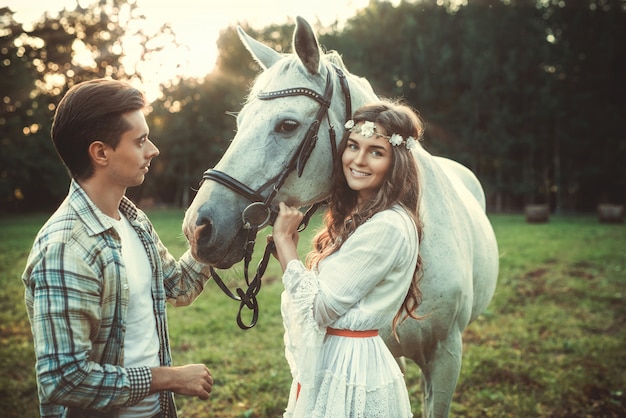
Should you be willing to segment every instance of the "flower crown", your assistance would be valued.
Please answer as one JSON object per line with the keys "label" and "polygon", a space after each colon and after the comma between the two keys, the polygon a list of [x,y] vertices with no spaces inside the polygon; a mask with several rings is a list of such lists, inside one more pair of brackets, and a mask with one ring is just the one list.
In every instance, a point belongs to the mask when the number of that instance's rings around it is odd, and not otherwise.
{"label": "flower crown", "polygon": [[368,138],[374,135],[388,139],[389,143],[393,146],[398,146],[404,143],[407,149],[410,150],[416,146],[416,140],[410,135],[406,140],[400,135],[395,133],[390,136],[376,132],[376,128],[374,122],[368,121],[363,122],[361,125],[355,125],[354,120],[348,120],[344,125],[350,132],[359,133],[364,137]]}

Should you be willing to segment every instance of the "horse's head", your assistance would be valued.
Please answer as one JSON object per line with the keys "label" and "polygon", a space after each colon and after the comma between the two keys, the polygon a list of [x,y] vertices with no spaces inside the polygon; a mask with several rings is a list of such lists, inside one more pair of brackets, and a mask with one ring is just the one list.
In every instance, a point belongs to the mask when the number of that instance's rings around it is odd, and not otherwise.
{"label": "horse's head", "polygon": [[247,238],[245,223],[263,226],[272,208],[281,200],[292,206],[301,207],[323,200],[328,194],[333,160],[337,144],[343,134],[345,120],[351,117],[351,109],[376,98],[368,82],[348,74],[337,53],[323,54],[313,31],[305,20],[298,17],[292,43],[295,54],[283,55],[251,38],[239,27],[241,41],[264,70],[257,79],[244,106],[237,117],[237,132],[230,146],[215,168],[206,172],[201,187],[186,213],[183,228],[195,259],[222,268],[227,268],[242,259]]}

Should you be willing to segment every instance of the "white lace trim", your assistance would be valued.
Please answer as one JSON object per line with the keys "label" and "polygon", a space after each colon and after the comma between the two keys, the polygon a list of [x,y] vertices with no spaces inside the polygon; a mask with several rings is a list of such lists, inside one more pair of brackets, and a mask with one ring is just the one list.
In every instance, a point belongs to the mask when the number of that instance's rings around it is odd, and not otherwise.
{"label": "white lace trim", "polygon": [[313,316],[314,301],[319,291],[319,284],[314,274],[306,269],[299,260],[293,260],[288,264],[283,277],[283,281],[286,291],[283,295],[282,311],[285,328],[285,336],[286,356],[291,368],[293,377],[306,384],[312,381],[316,362],[326,331],[325,327],[320,327]]}
{"label": "white lace trim", "polygon": [[303,391],[300,398],[296,403],[294,410],[285,412],[285,417],[339,418],[400,418],[413,417],[403,376],[398,374],[392,381],[372,389],[362,385],[353,385],[347,384],[345,378],[329,372],[319,374],[316,378],[316,386],[319,390],[315,397],[307,396]]}
{"label": "white lace trim", "polygon": [[299,323],[302,333],[298,335],[305,345],[320,343],[319,338],[325,335],[326,329],[319,326],[316,321],[313,315],[313,310],[314,302],[320,290],[317,277],[311,272],[298,260],[292,260],[288,265],[283,277],[285,288],[292,302],[290,312],[288,312],[296,315],[292,318]]}

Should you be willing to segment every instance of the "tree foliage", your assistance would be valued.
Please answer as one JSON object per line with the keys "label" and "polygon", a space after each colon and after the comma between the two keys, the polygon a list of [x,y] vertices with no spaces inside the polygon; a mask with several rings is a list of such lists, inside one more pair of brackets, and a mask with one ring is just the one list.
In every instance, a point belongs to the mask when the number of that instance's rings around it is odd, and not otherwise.
{"label": "tree foliage", "polygon": [[[402,97],[419,111],[427,125],[425,146],[434,154],[450,157],[470,167],[484,184],[491,210],[519,210],[525,203],[548,203],[556,210],[593,210],[599,202],[626,203],[626,127],[621,121],[626,109],[626,3],[622,0],[469,0],[463,6],[456,1],[427,0],[403,1],[396,7],[385,1],[373,0],[341,26],[316,27],[323,48],[339,50],[350,72],[367,78],[381,97]],[[11,10],[0,8],[0,85],[3,100],[0,106],[0,211],[53,207],[65,193],[68,181],[49,141],[50,120],[60,97],[72,84],[95,77],[142,79],[141,66],[124,67],[124,39],[132,33],[146,58],[176,39],[169,26],[164,26],[156,42],[141,31],[136,6],[123,0],[101,0],[87,8],[62,12],[57,18],[48,16],[28,31],[13,20]],[[220,32],[218,65],[202,79],[174,79],[162,86],[162,96],[151,104],[152,112],[148,117],[152,137],[162,152],[144,186],[128,192],[134,199],[186,206],[203,171],[213,166],[225,151],[236,130],[235,117],[260,69],[241,44],[234,26]],[[293,22],[258,29],[244,28],[250,35],[284,53],[290,52]]]}
{"label": "tree foliage", "polygon": [[626,4],[622,1],[523,1],[474,0],[455,10],[443,7],[436,0],[425,0],[415,3],[403,2],[397,7],[374,1],[350,20],[343,31],[322,38],[326,45],[341,52],[351,71],[367,77],[380,95],[395,97],[400,96],[420,111],[427,124],[426,146],[437,154],[448,156],[467,165],[479,176],[486,188],[490,207],[497,210],[513,210],[526,203],[548,203],[557,209],[589,210],[602,201],[624,202],[626,195],[625,149],[626,129],[617,121],[626,109],[625,87],[626,48],[620,41],[626,34]]}
{"label": "tree foliage", "polygon": [[120,44],[122,36],[127,33],[127,23],[119,19],[125,15],[130,19],[136,6],[123,0],[102,0],[87,9],[77,5],[74,10],[64,10],[56,17],[47,16],[31,29],[25,30],[23,26],[15,22],[12,11],[5,7],[0,10],[0,76],[3,100],[0,110],[0,194],[3,203],[1,209],[16,210],[46,209],[56,207],[67,191],[68,177],[53,147],[49,137],[52,117],[57,104],[64,92],[76,83],[99,77],[128,78],[121,60],[124,55]]}

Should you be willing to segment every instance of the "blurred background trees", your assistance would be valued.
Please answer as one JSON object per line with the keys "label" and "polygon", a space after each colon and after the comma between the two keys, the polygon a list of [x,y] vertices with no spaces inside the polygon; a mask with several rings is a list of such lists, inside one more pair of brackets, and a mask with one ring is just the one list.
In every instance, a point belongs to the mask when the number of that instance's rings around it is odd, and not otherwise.
{"label": "blurred background trees", "polygon": [[[338,50],[351,73],[366,77],[380,96],[402,97],[420,112],[427,126],[424,146],[434,154],[447,156],[469,166],[483,182],[491,211],[518,211],[527,203],[547,203],[556,211],[592,211],[598,203],[626,203],[626,185],[626,67],[626,0],[469,0],[465,6],[453,7],[444,0],[402,1],[396,8],[387,2],[372,0],[367,8],[357,11],[343,26],[317,27],[321,45],[327,50]],[[60,97],[74,84],[97,76],[140,81],[141,69],[125,60],[125,40],[131,35],[145,57],[158,52],[166,42],[175,42],[175,35],[167,25],[155,37],[144,34],[136,23],[142,19],[135,6],[123,0],[102,0],[87,9],[66,10],[54,18],[48,16],[28,31],[15,21],[8,7],[0,10],[0,212],[54,209],[67,192],[68,177],[49,140],[51,119]],[[239,40],[234,26],[221,31],[217,65],[204,79],[180,78],[161,86],[161,97],[152,102],[148,119],[152,138],[162,151],[144,185],[128,191],[134,201],[186,207],[204,170],[216,164],[236,132],[235,118],[259,69]],[[292,22],[260,28],[244,27],[248,34],[282,52],[291,52]]]}

